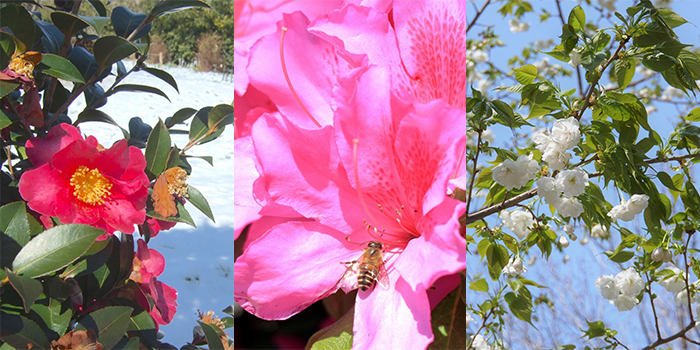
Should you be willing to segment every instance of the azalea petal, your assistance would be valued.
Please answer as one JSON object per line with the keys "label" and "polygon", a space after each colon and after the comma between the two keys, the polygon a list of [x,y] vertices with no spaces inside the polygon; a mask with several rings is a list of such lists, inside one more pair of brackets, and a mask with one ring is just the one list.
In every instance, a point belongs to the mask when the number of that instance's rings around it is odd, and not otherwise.
{"label": "azalea petal", "polygon": [[336,284],[348,267],[342,263],[358,258],[357,248],[343,240],[343,234],[314,222],[288,222],[274,227],[247,247],[244,252],[234,263],[234,298],[238,304],[252,314],[267,320],[277,320],[286,319],[299,312],[315,302],[337,291]]}
{"label": "azalea petal", "polygon": [[353,326],[353,344],[352,349],[425,349],[434,340],[430,320],[430,307],[427,295],[424,288],[420,287],[415,290],[404,280],[400,278],[393,282],[388,290],[377,288],[370,293],[359,294],[355,307]]}
{"label": "azalea petal", "polygon": [[[318,17],[309,27],[309,31],[335,45],[338,49],[345,50],[353,54],[368,56],[370,64],[385,65],[399,68],[401,64],[394,31],[389,22],[387,14],[376,11],[371,8],[351,4],[341,9],[333,11]],[[354,59],[351,64],[358,66],[358,60]]]}
{"label": "azalea petal", "polygon": [[458,234],[459,224],[458,220],[459,214],[465,210],[466,205],[456,200],[448,199],[439,206],[435,208],[424,217],[421,223],[423,236],[410,241],[393,266],[407,282],[411,286],[415,288],[421,286],[425,289],[434,284],[438,278],[458,272],[466,268],[466,240]]}
{"label": "azalea petal", "polygon": [[[283,20],[277,27],[287,27],[284,45],[285,62],[290,81],[296,92],[298,97],[316,121],[322,125],[330,125],[332,121],[332,111],[330,105],[330,98],[333,86],[336,79],[337,63],[332,45],[316,37],[307,31],[309,20],[300,12],[296,12],[290,15],[285,14]],[[309,128],[316,127],[292,93],[283,73],[280,56],[280,41],[282,29],[278,29],[274,34],[267,35],[257,42],[251,50],[251,59],[247,69],[251,83],[262,92],[268,95],[282,113],[296,124]]]}
{"label": "azalea petal", "polygon": [[419,0],[417,1],[394,1],[393,16],[401,55],[406,68],[411,75],[419,81],[412,80],[406,88],[412,90],[415,97],[421,102],[427,102],[438,98],[442,98],[451,105],[464,110],[466,102],[466,3],[462,1],[441,1]]}
{"label": "azalea petal", "polygon": [[251,85],[249,86],[244,95],[234,94],[234,103],[236,107],[234,111],[234,139],[236,139],[250,135],[250,129],[259,116],[265,113],[277,111],[277,108],[269,97]]}
{"label": "azalea petal", "polygon": [[[320,223],[347,234],[357,230],[364,230],[363,211],[357,199],[357,193],[349,184],[335,150],[332,127],[315,130],[302,130],[276,113],[266,115],[260,118],[253,127],[253,140],[260,164],[264,175],[258,180],[263,182],[272,200],[279,204],[291,207],[304,217],[318,219]],[[261,211],[261,215],[280,215],[276,213]]]}

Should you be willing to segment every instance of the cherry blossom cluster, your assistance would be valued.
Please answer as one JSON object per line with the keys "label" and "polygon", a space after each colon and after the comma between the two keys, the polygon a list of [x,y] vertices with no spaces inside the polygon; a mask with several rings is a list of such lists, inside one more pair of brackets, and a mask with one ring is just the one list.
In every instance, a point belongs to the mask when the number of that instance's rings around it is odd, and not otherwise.
{"label": "cherry blossom cluster", "polygon": [[534,133],[532,138],[538,148],[542,153],[542,160],[548,163],[549,167],[554,170],[563,170],[572,156],[572,155],[566,151],[571,149],[577,145],[580,139],[579,121],[573,117],[556,120],[553,125],[551,132],[543,132],[539,131]]}
{"label": "cherry blossom cluster", "polygon": [[617,307],[619,311],[628,311],[635,307],[640,302],[636,297],[644,288],[644,282],[638,272],[635,271],[634,268],[630,267],[614,276],[610,275],[604,275],[597,278],[595,282],[595,286],[601,293],[604,298],[611,301]]}
{"label": "cherry blossom cluster", "polygon": [[632,195],[628,201],[622,199],[620,204],[612,208],[612,210],[606,214],[614,220],[619,219],[626,222],[633,220],[635,216],[641,213],[645,210],[648,205],[648,201],[649,197],[646,195],[642,195],[636,194]]}

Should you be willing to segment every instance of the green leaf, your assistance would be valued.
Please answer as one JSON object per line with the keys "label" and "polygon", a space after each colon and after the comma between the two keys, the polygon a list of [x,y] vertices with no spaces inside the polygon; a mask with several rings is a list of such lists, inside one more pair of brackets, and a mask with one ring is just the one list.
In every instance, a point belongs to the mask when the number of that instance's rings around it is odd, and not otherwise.
{"label": "green leaf", "polygon": [[349,310],[332,325],[318,331],[309,338],[306,348],[313,350],[349,350],[352,348],[353,338],[353,325],[354,307]]}
{"label": "green leaf", "polygon": [[214,165],[213,162],[213,157],[211,156],[197,156],[185,155],[182,157],[187,158],[192,158],[201,159],[208,163],[212,166]]}
{"label": "green leaf", "polygon": [[696,122],[700,121],[700,107],[697,107],[690,111],[686,117],[686,120],[689,121]]}
{"label": "green leaf", "polygon": [[629,251],[621,250],[614,253],[609,252],[605,252],[605,254],[609,257],[611,261],[618,263],[622,263],[627,261],[631,259],[636,254],[632,251]]}
{"label": "green leaf", "polygon": [[29,277],[17,275],[10,270],[6,268],[4,268],[10,283],[20,296],[22,299],[25,312],[28,313],[30,309],[36,300],[41,294],[43,290],[41,282]]}
{"label": "green leaf", "polygon": [[36,32],[36,26],[34,21],[28,11],[20,5],[4,6],[0,12],[0,27],[8,27],[14,37],[22,43],[24,47],[19,50],[21,52],[25,51],[25,47],[30,48],[33,46]]}
{"label": "green leaf", "polygon": [[81,123],[90,121],[97,122],[103,122],[111,124],[119,127],[123,134],[125,139],[129,139],[129,135],[128,131],[123,128],[110,116],[104,112],[94,109],[88,109],[81,112],[78,116],[77,120],[73,124],[76,126]]}
{"label": "green leaf", "polygon": [[658,9],[658,13],[664,20],[669,27],[674,28],[684,24],[689,22],[676,13],[670,10],[666,9]]}
{"label": "green leaf", "polygon": [[3,245],[0,245],[0,269],[11,266],[12,261],[19,252],[30,240],[30,231],[27,210],[26,212],[25,202],[13,202],[0,207],[0,241]]}
{"label": "green leaf", "polygon": [[42,69],[43,73],[57,78],[67,80],[76,83],[84,84],[85,82],[81,74],[75,66],[68,60],[60,56],[53,54],[43,54],[40,65],[46,65],[49,69]]}
{"label": "green leaf", "polygon": [[580,5],[576,5],[570,12],[568,20],[568,24],[572,26],[575,31],[583,30],[585,27],[586,18],[584,10],[582,9]]}
{"label": "green leaf", "polygon": [[81,30],[91,25],[82,18],[67,12],[55,11],[50,14],[51,19],[53,23],[65,36],[70,38]]}
{"label": "green leaf", "polygon": [[32,310],[38,314],[44,321],[49,328],[60,335],[64,334],[68,327],[72,315],[70,295],[70,286],[65,282],[59,278],[50,278],[48,292],[45,298],[41,298],[32,306]]}
{"label": "green leaf", "polygon": [[188,200],[198,209],[214,222],[215,220],[211,209],[206,198],[202,195],[200,191],[188,184]]}
{"label": "green leaf", "polygon": [[428,346],[428,349],[456,349],[463,348],[466,343],[466,321],[464,314],[466,306],[461,297],[465,292],[465,284],[463,278],[461,283],[441,301],[435,307],[431,313],[431,322],[434,338],[433,343]]}
{"label": "green leaf", "polygon": [[538,75],[537,68],[533,65],[526,65],[521,67],[514,70],[516,80],[520,83],[525,85],[530,84],[536,79]]}
{"label": "green leaf", "polygon": [[662,52],[656,52],[658,53],[648,54],[643,57],[642,62],[646,67],[653,71],[659,72],[663,72],[669,69],[679,62],[673,57],[666,54]]}
{"label": "green leaf", "polygon": [[88,1],[99,15],[100,16],[107,16],[107,12],[105,7],[100,0],[88,0]]}
{"label": "green leaf", "polygon": [[99,68],[97,72],[101,72],[104,68],[125,58],[138,51],[138,48],[132,43],[124,39],[117,36],[105,36],[95,41],[93,48],[94,56]]}
{"label": "green leaf", "polygon": [[508,304],[511,311],[515,317],[531,324],[532,302],[530,294],[526,287],[520,289],[521,294],[517,294],[513,292],[509,292],[504,295],[504,299]]}
{"label": "green leaf", "polygon": [[197,7],[212,8],[204,2],[197,0],[167,0],[158,4],[153,8],[149,14],[149,18],[154,18],[158,17],[167,13],[175,12],[186,8],[193,7]]}
{"label": "green leaf", "polygon": [[86,330],[90,328],[94,330],[98,335],[98,339],[105,349],[111,349],[125,334],[130,323],[130,315],[134,308],[123,306],[109,306],[90,313],[85,318],[80,321],[76,330]]}
{"label": "green leaf", "polygon": [[171,217],[166,218],[162,216],[154,211],[147,212],[146,215],[150,217],[165,221],[184,223],[196,228],[196,225],[189,213],[180,202],[176,202],[176,206],[178,210],[178,215]]}
{"label": "green leaf", "polygon": [[146,14],[140,13],[134,13],[129,9],[123,6],[117,6],[112,11],[111,16],[111,20],[115,33],[119,36],[125,38],[129,37],[134,30],[142,23],[147,20],[147,24],[140,29],[132,38],[132,40],[140,39],[148,34],[152,26],[148,21]]}
{"label": "green leaf", "polygon": [[487,281],[483,278],[480,279],[473,282],[470,282],[470,286],[469,289],[482,292],[487,292],[489,287]]}
{"label": "green leaf", "polygon": [[72,278],[81,275],[92,273],[96,271],[108,261],[113,249],[113,240],[109,239],[110,240],[96,241],[86,252],[83,259],[80,259],[73,263],[69,264],[66,268],[60,275],[61,279]]}
{"label": "green leaf", "polygon": [[179,110],[170,118],[166,120],[166,127],[169,128],[173,127],[176,124],[182,123],[194,115],[198,111],[190,107],[186,107]]}
{"label": "green leaf", "polygon": [[122,91],[129,92],[141,92],[152,93],[163,97],[170,101],[169,97],[161,90],[157,88],[149,86],[134,84],[122,84],[115,87],[110,91],[103,96],[106,97]]}
{"label": "green leaf", "polygon": [[18,274],[33,278],[43,276],[66,266],[80,257],[85,253],[95,240],[98,237],[104,234],[104,230],[98,229],[87,225],[77,224],[67,224],[54,227],[43,232],[38,235],[25,245],[15,258],[12,270]]}
{"label": "green leaf", "polygon": [[227,104],[219,104],[210,111],[208,115],[208,126],[210,130],[216,130],[223,129],[227,125],[232,125],[234,116],[233,117],[234,107]]}
{"label": "green leaf", "polygon": [[210,350],[224,350],[224,347],[218,334],[214,328],[216,326],[198,321],[197,321],[204,333]]}
{"label": "green leaf", "polygon": [[636,65],[636,60],[631,57],[623,60],[616,60],[614,64],[614,71],[618,86],[620,90],[624,90],[627,87],[634,77]]}
{"label": "green leaf", "polygon": [[148,67],[142,69],[142,70],[147,72],[167,83],[175,89],[179,94],[179,90],[176,82],[174,78],[167,72],[159,69]]}
{"label": "green leaf", "polygon": [[0,313],[0,340],[17,349],[27,349],[30,343],[34,349],[50,349],[50,343],[43,331],[35,322],[21,315],[15,315],[3,313]]}
{"label": "green leaf", "polygon": [[7,96],[10,93],[19,87],[20,84],[16,83],[13,83],[5,81],[0,80],[0,98]]}
{"label": "green leaf", "polygon": [[145,156],[147,163],[146,169],[150,171],[155,177],[165,171],[168,158],[171,151],[171,140],[170,135],[162,120],[159,119],[159,122],[155,125],[148,138],[145,151]]}
{"label": "green leaf", "polygon": [[86,16],[78,15],[79,17],[89,23],[95,30],[99,35],[101,35],[104,28],[107,23],[111,20],[109,17],[103,16]]}
{"label": "green leaf", "polygon": [[204,135],[208,132],[208,128],[204,121],[200,117],[196,116],[192,120],[190,125],[189,136],[188,134],[189,140],[194,140]]}
{"label": "green leaf", "polygon": [[671,177],[665,172],[661,171],[657,175],[662,184],[673,191],[680,192],[680,189],[677,188],[674,183]]}

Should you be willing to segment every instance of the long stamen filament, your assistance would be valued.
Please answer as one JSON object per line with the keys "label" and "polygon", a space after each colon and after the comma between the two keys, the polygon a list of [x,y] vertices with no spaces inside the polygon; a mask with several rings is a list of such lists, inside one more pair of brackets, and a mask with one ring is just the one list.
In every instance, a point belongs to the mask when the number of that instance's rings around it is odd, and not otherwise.
{"label": "long stamen filament", "polygon": [[458,165],[455,170],[455,171],[452,176],[451,179],[455,179],[456,178],[460,168],[462,166],[464,159],[465,161],[466,150],[466,146],[461,152],[458,163]]}
{"label": "long stamen filament", "polygon": [[282,69],[287,83],[293,96],[302,109],[307,115],[314,123],[317,127],[321,128],[321,125],[311,114],[299,98],[292,84],[287,71],[284,55],[284,40],[286,33],[289,30],[285,27],[282,27],[281,37],[280,42],[280,56]]}

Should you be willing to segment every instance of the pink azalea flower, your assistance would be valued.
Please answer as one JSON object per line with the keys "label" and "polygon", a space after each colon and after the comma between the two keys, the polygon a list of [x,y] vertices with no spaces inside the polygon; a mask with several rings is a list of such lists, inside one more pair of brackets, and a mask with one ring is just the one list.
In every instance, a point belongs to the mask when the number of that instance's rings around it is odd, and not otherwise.
{"label": "pink azalea flower", "polygon": [[249,84],[247,69],[250,56],[250,47],[260,38],[275,31],[276,22],[281,19],[283,13],[290,13],[301,10],[308,18],[314,18],[320,14],[339,7],[342,1],[338,0],[234,0],[234,59],[236,63],[234,68],[235,84],[235,92],[243,97]]}
{"label": "pink azalea flower", "polygon": [[392,71],[386,67],[371,67],[358,70],[342,79],[333,94],[333,126],[306,130],[276,113],[263,115],[252,127],[252,140],[261,173],[252,190],[264,189],[269,201],[263,205],[263,210],[272,203],[293,209],[308,220],[281,218],[247,245],[234,266],[234,298],[246,310],[264,319],[286,319],[341,288],[348,293],[357,277],[346,273],[348,262],[359,259],[367,241],[379,241],[386,245],[384,259],[389,279],[388,289],[377,285],[373,290],[358,293],[355,311],[353,348],[425,348],[433,339],[430,321],[431,302],[427,291],[440,278],[465,269],[465,240],[459,233],[458,215],[464,212],[464,204],[446,196],[447,183],[459,164],[460,153],[467,146],[464,130],[456,126],[464,124],[464,111],[437,100],[425,104],[410,102],[411,97],[403,94],[401,98],[392,93]]}
{"label": "pink azalea flower", "polygon": [[118,231],[125,233],[133,233],[135,224],[142,224],[146,218],[145,212],[149,181],[144,171],[146,163],[143,153],[136,147],[128,146],[126,140],[121,140],[108,149],[103,149],[91,135],[84,140],[78,129],[68,124],[59,124],[51,129],[45,139],[33,138],[27,141],[26,152],[34,167],[23,174],[19,182],[19,191],[31,209],[41,214],[56,217],[63,223],[78,223],[90,225],[104,230],[108,233],[102,236],[98,240],[106,239],[108,234]]}

